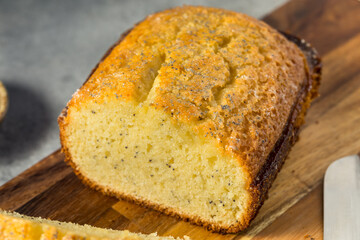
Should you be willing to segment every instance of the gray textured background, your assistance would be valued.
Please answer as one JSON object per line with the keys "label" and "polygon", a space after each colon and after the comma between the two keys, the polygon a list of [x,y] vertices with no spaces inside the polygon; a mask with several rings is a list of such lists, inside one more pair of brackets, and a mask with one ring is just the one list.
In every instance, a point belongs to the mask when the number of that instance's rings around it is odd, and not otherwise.
{"label": "gray textured background", "polygon": [[0,126],[0,185],[59,148],[57,117],[74,91],[81,85],[95,65],[108,48],[117,40],[121,33],[146,16],[151,13],[182,4],[205,5],[224,8],[245,13],[259,18],[287,1],[285,0],[250,0],[246,1],[236,0],[217,0],[169,1],[165,0],[145,1],[124,0],[120,1],[109,0],[103,1],[76,1],[68,0],[64,1],[44,0],[34,1],[28,0],[0,1],[0,79],[8,90],[10,101],[9,110],[3,122]]}

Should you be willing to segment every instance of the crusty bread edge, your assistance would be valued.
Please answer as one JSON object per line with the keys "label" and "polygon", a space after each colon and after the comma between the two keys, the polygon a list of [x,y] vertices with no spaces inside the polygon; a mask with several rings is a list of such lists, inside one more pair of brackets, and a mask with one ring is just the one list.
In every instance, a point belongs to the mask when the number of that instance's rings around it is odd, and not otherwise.
{"label": "crusty bread edge", "polygon": [[[118,192],[113,191],[92,181],[83,175],[73,161],[70,153],[67,147],[66,138],[64,135],[66,124],[64,120],[67,114],[67,107],[64,108],[58,119],[60,130],[60,139],[62,146],[62,151],[65,155],[65,162],[73,168],[75,173],[82,181],[86,185],[107,195],[122,199],[147,207],[157,210],[171,216],[173,216],[197,225],[200,225],[213,232],[226,233],[236,233],[246,229],[257,214],[266,199],[268,191],[277,174],[280,170],[292,146],[296,141],[298,137],[300,127],[304,122],[306,112],[309,107],[312,100],[317,96],[320,79],[321,69],[321,62],[316,50],[303,40],[283,32],[282,34],[297,45],[301,49],[307,60],[308,75],[304,82],[297,100],[292,109],[281,136],[275,145],[262,168],[254,180],[251,184],[250,193],[250,204],[249,212],[237,225],[225,226],[209,222],[197,216],[180,213],[175,209],[143,199],[138,198]],[[85,84],[102,61],[109,55],[113,48],[121,42],[132,29],[128,29],[120,38],[105,54],[89,75],[88,79],[83,83]]]}
{"label": "crusty bread edge", "polygon": [[298,139],[300,128],[305,122],[305,115],[313,99],[317,97],[321,78],[321,69],[322,67],[321,60],[316,50],[308,43],[304,40],[292,35],[282,32],[285,37],[299,47],[305,56],[308,73],[307,81],[303,82],[302,90],[300,91],[296,101],[290,112],[288,120],[279,139],[278,140],[270,153],[266,161],[251,184],[252,200],[251,207],[251,211],[249,215],[250,221],[255,218],[260,208],[267,197],[268,191],[284,163],[287,156],[291,148]]}

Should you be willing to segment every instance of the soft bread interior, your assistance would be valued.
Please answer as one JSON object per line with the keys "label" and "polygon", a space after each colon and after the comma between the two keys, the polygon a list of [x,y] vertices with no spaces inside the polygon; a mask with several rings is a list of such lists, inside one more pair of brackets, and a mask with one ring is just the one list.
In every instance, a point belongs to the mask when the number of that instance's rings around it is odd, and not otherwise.
{"label": "soft bread interior", "polygon": [[178,213],[183,216],[198,216],[203,220],[216,223],[226,227],[236,224],[242,221],[241,217],[247,210],[249,198],[245,185],[246,176],[237,160],[228,155],[222,154],[214,142],[210,141],[193,132],[191,126],[174,121],[170,116],[161,110],[157,110],[146,101],[142,103],[126,102],[114,98],[105,100],[100,104],[95,101],[84,102],[81,108],[72,110],[68,112],[69,123],[66,129],[68,151],[79,172],[87,179],[104,189],[115,193],[119,196],[123,196]]}
{"label": "soft bread interior", "polygon": [[62,222],[33,217],[24,216],[15,212],[8,212],[0,210],[0,239],[29,239],[33,240],[42,239],[92,239],[125,240],[138,240],[175,239],[171,237],[159,237],[155,234],[148,235],[132,233],[128,231],[119,231],[94,227],[87,225],[80,225],[72,223]]}

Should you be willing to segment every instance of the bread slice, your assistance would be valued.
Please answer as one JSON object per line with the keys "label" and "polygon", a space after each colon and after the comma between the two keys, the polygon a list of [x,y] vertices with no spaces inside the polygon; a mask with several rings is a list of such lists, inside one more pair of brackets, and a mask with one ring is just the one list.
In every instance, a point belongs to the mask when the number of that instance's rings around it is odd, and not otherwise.
{"label": "bread slice", "polygon": [[168,10],[151,15],[122,36],[118,43],[110,49],[81,88],[75,93],[58,119],[62,146],[67,161],[86,184],[107,194],[135,202],[204,226],[213,231],[227,233],[234,233],[246,228],[259,210],[273,181],[297,135],[311,101],[317,92],[320,70],[320,60],[310,46],[295,38],[290,39],[262,22],[242,14],[214,8],[185,6]]}
{"label": "bread slice", "polygon": [[[79,239],[83,240],[87,239],[96,240],[176,240],[172,237],[160,237],[155,233],[149,235],[133,233],[126,230],[124,231],[119,231],[94,227],[87,225],[80,225],[71,223],[55,221],[39,218],[31,217],[19,214],[15,212],[9,212],[0,210],[0,239],[11,240],[56,240],[62,240]],[[183,238],[190,240],[187,236]],[[180,240],[180,237],[175,239]]]}

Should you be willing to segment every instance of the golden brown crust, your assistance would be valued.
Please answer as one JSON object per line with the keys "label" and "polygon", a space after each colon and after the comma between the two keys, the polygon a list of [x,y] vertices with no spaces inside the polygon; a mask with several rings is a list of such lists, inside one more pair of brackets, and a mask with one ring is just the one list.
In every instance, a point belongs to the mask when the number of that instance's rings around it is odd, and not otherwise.
{"label": "golden brown crust", "polygon": [[298,139],[299,131],[301,126],[305,121],[305,115],[313,99],[318,96],[318,88],[320,83],[321,73],[321,60],[315,49],[311,47],[311,45],[303,40],[289,34],[283,33],[288,39],[298,45],[298,46],[303,52],[306,57],[309,74],[302,87],[302,90],[299,92],[297,100],[292,108],[291,113],[280,137],[267,158],[266,162],[251,183],[252,195],[252,211],[249,212],[248,218],[250,222],[255,217],[267,196],[268,191],[281,168],[291,148]]}
{"label": "golden brown crust", "polygon": [[[273,102],[267,102],[260,107],[266,110],[257,109],[262,117],[259,121],[245,117],[247,131],[251,134],[244,137],[238,135],[244,131],[244,126],[239,124],[239,110],[245,112],[250,116],[256,111],[244,108],[257,105],[256,98],[252,97],[242,98],[241,94],[248,96],[240,87],[245,83],[240,74],[244,70],[231,65],[234,55],[234,51],[239,51],[235,43],[234,36],[220,37],[216,46],[216,52],[202,53],[207,57],[195,59],[189,66],[176,64],[173,54],[181,56],[181,52],[171,49],[170,56],[171,64],[165,61],[164,68],[159,70],[160,87],[152,100],[152,106],[166,110],[176,120],[195,123],[195,131],[202,133],[207,133],[205,137],[213,137],[218,140],[220,148],[235,155],[248,170],[249,174],[249,188],[252,193],[251,208],[246,217],[245,225],[219,226],[205,221],[196,216],[188,216],[159,205],[121,193],[117,193],[102,187],[83,176],[72,160],[66,142],[64,134],[67,123],[65,119],[66,111],[59,118],[60,136],[67,163],[71,165],[84,183],[106,194],[132,201],[140,204],[203,226],[212,231],[226,233],[232,233],[244,230],[255,216],[263,202],[270,187],[286,156],[296,139],[299,128],[303,122],[306,110],[309,106],[312,99],[316,94],[319,77],[319,62],[315,62],[310,59],[306,60],[304,55],[315,54],[310,47],[306,48],[295,38],[289,38],[303,50],[303,54],[294,44],[287,42],[283,36],[263,23],[243,15],[228,11],[208,8],[202,8],[184,7],[166,11],[149,17],[137,27],[119,44],[103,58],[106,60],[95,68],[88,81],[74,97],[68,105],[77,109],[80,101],[86,101],[93,98],[101,102],[101,96],[111,93],[121,97],[125,100],[136,99],[142,101],[148,96],[136,90],[140,87],[146,89],[147,94],[152,86],[141,82],[141,78],[134,78],[131,83],[120,87],[122,79],[115,79],[120,83],[113,85],[115,80],[108,77],[114,73],[110,63],[117,61],[115,56],[120,56],[120,61],[130,57],[131,48],[137,38],[141,38],[139,31],[147,28],[151,29],[150,24],[154,19],[169,18],[169,13],[177,16],[185,11],[194,11],[198,14],[213,14],[228,15],[248,22],[252,28],[265,35],[266,40],[272,39],[280,48],[276,45],[270,45],[276,50],[268,52],[265,48],[250,55],[256,60],[263,58],[264,63],[260,64],[266,71],[259,68],[244,68],[252,74],[259,74],[264,78],[266,73],[270,84],[266,85],[268,92],[273,90],[278,94],[284,94],[284,98],[277,97]],[[182,76],[178,70],[186,71],[186,67],[200,69],[197,74],[184,73],[191,75],[190,81],[201,82],[196,76],[209,79],[219,78],[210,86],[191,83],[188,90],[184,91],[174,82],[167,80],[177,76]],[[146,62],[155,57],[164,58],[162,50],[145,50],[145,57],[135,58],[133,62],[125,63],[132,68],[138,67],[142,72],[148,65],[139,66],[137,62]],[[179,48],[183,50],[183,45],[197,39],[185,34],[179,36],[180,29],[174,25],[168,32],[176,32],[176,37],[182,38]],[[266,64],[266,53],[275,54],[278,50],[283,53],[275,56],[275,66]],[[267,114],[275,114],[270,122],[266,119],[267,110],[280,108],[280,112]],[[285,72],[281,70],[282,64],[288,66]],[[279,84],[275,82],[279,77],[284,81]],[[208,66],[218,66],[221,72]],[[210,121],[215,116],[222,121]],[[145,41],[150,42],[155,40],[145,37]],[[285,83],[290,81],[294,86],[290,87]],[[175,80],[182,84],[187,84],[179,79]],[[123,76],[129,76],[130,73],[125,71]],[[264,125],[272,130],[260,128]],[[108,84],[99,83],[100,79]],[[169,102],[177,103],[169,106]],[[271,67],[278,71],[272,72]],[[179,101],[178,95],[184,101]]]}

